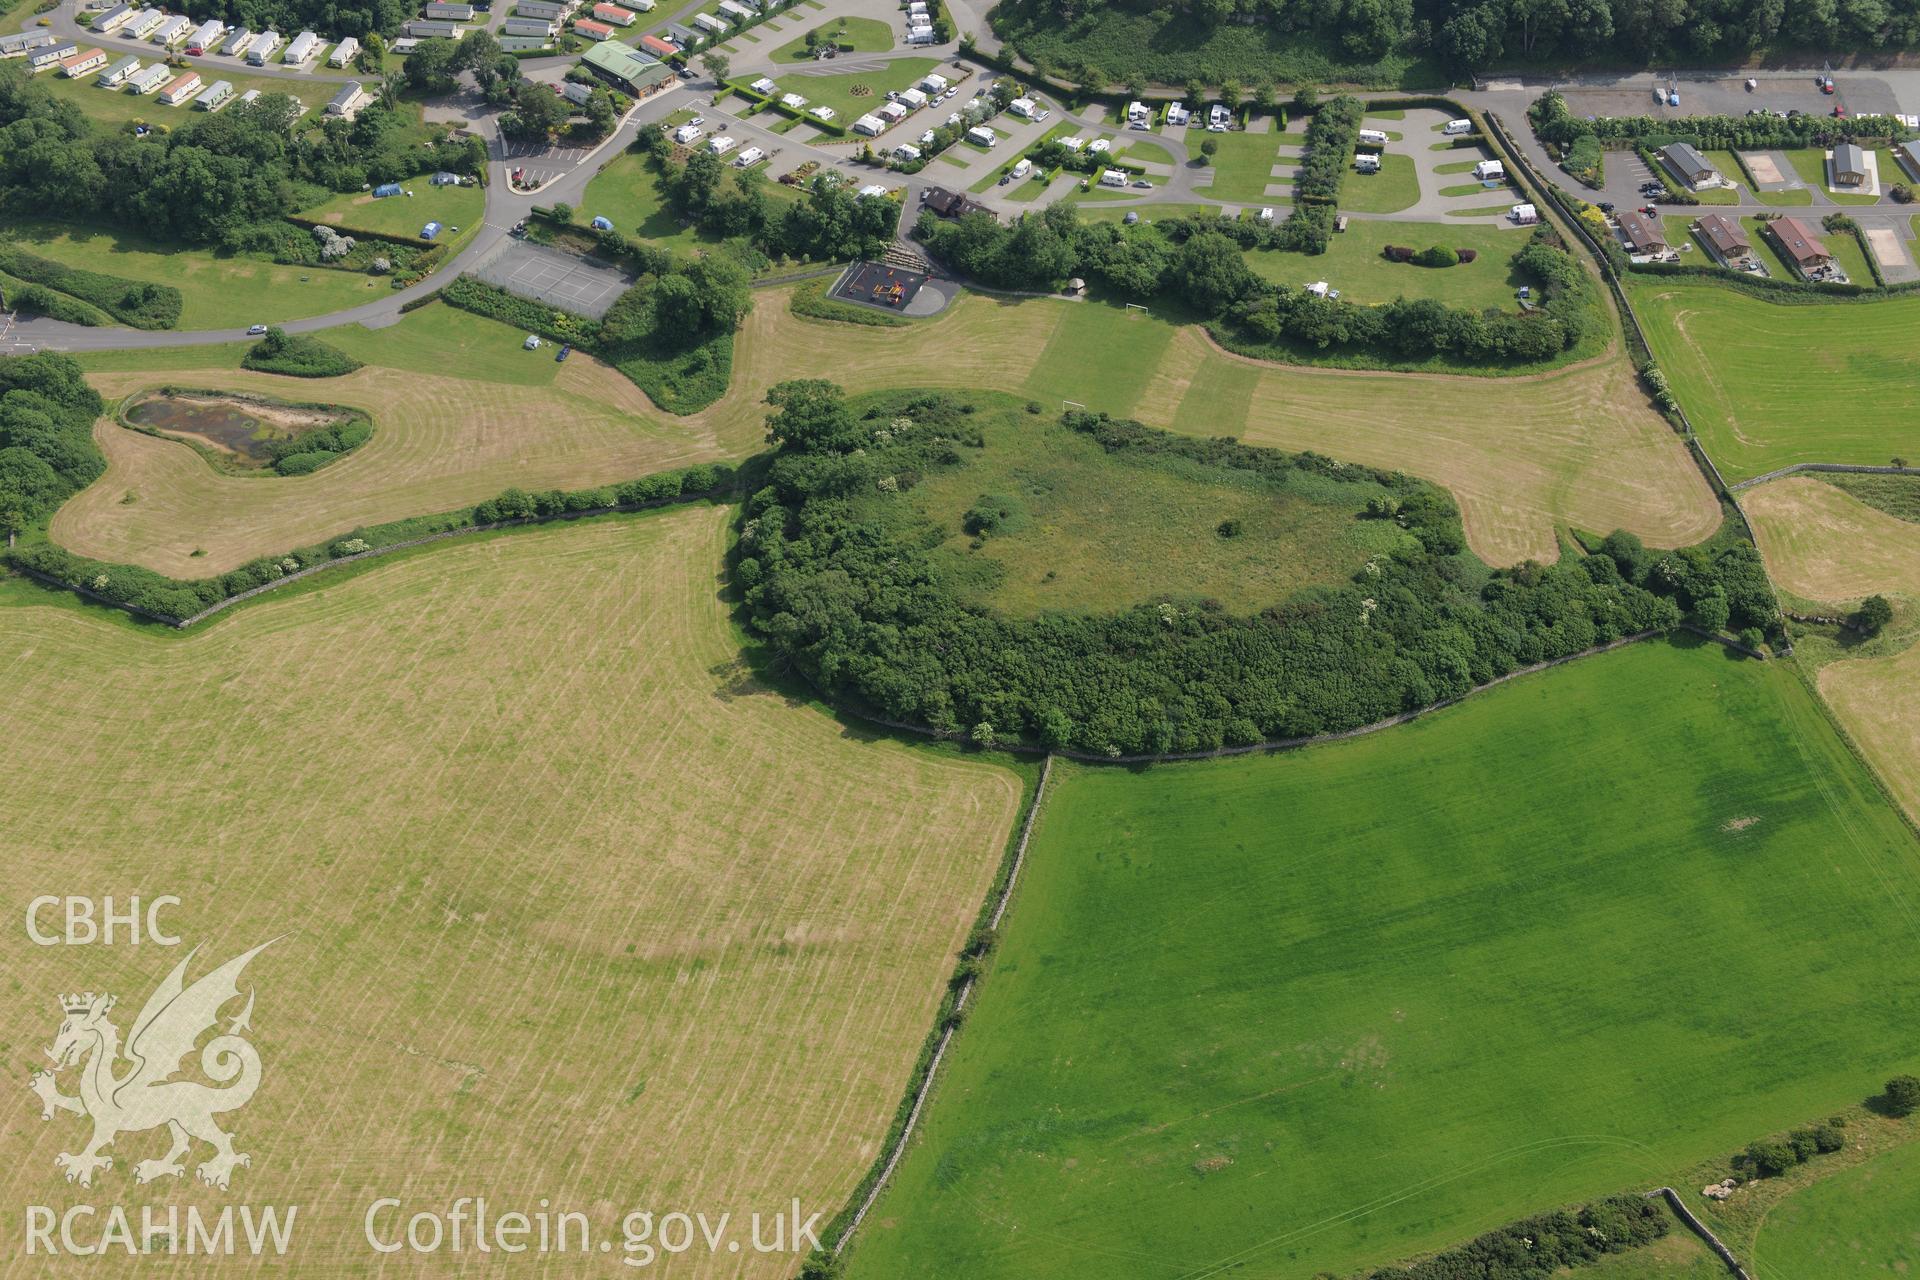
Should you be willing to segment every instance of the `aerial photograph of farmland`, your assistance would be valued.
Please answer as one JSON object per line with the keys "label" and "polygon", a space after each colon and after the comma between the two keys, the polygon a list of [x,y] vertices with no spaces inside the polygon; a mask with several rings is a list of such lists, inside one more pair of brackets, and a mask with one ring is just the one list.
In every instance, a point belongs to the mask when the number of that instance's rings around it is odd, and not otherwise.
{"label": "aerial photograph of farmland", "polygon": [[0,1277],[619,1277],[762,1280],[1893,1280],[1920,1266],[1920,21],[1909,6],[1433,0],[1289,8],[1269,0],[196,0],[0,0],[0,976]]}

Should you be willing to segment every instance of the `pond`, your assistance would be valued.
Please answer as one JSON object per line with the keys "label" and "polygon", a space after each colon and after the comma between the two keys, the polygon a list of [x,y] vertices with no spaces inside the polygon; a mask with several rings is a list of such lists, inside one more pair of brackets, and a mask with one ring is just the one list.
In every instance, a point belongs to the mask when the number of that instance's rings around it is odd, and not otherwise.
{"label": "pond", "polygon": [[237,466],[268,467],[274,462],[273,445],[311,430],[349,421],[355,414],[343,408],[296,406],[248,396],[156,391],[141,397],[124,411],[126,420],[131,425],[218,451]]}

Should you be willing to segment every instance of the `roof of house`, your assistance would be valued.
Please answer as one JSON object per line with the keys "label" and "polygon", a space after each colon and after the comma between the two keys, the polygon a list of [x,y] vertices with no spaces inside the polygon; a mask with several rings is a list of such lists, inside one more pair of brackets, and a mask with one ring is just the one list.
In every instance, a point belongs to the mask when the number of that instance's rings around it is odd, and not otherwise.
{"label": "roof of house", "polygon": [[1618,222],[1630,249],[1643,252],[1665,247],[1664,233],[1655,221],[1636,211],[1626,211],[1618,214]]}
{"label": "roof of house", "polygon": [[1696,225],[1701,236],[1713,250],[1725,256],[1745,253],[1751,249],[1750,241],[1738,222],[1724,214],[1711,213],[1701,216]]}
{"label": "roof of house", "polygon": [[1690,182],[1715,176],[1715,170],[1691,143],[1677,142],[1662,148],[1661,156]]}
{"label": "roof of house", "polygon": [[992,212],[984,206],[977,203],[964,194],[941,188],[928,188],[925,204],[937,214],[949,217],[958,217],[975,212]]}
{"label": "roof of house", "polygon": [[341,89],[332,98],[330,105],[338,107],[344,107],[352,105],[365,93],[361,83],[350,81],[343,85]]}
{"label": "roof of house", "polygon": [[1794,217],[1779,217],[1769,223],[1770,233],[1781,251],[1798,264],[1806,264],[1831,259],[1831,255],[1813,228]]}
{"label": "roof of house", "polygon": [[1835,147],[1833,154],[1834,172],[1839,173],[1855,173],[1864,174],[1866,170],[1865,155],[1861,147],[1851,143],[1843,143]]}

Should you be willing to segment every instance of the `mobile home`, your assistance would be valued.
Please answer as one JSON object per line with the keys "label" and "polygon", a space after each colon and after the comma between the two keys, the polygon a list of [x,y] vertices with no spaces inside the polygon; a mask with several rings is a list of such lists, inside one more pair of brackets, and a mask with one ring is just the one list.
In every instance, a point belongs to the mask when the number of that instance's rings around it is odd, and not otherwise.
{"label": "mobile home", "polygon": [[0,36],[0,58],[22,57],[37,49],[53,44],[56,40],[52,33],[47,31],[28,31],[4,36]]}
{"label": "mobile home", "polygon": [[357,82],[346,82],[330,101],[325,111],[328,115],[351,118],[363,103],[367,96],[361,84]]}
{"label": "mobile home", "polygon": [[158,100],[163,106],[179,106],[193,98],[204,87],[201,78],[197,73],[187,72],[170,81],[159,93]]}
{"label": "mobile home", "polygon": [[226,28],[223,23],[216,20],[210,20],[203,23],[192,32],[187,39],[186,50],[189,55],[197,56],[204,55],[209,49],[218,47],[218,43]]}
{"label": "mobile home", "polygon": [[404,25],[407,35],[416,39],[437,38],[458,38],[461,33],[459,24],[447,21],[421,20],[413,20]]}
{"label": "mobile home", "polygon": [[282,39],[276,31],[268,30],[254,37],[247,47],[246,60],[250,65],[264,66],[281,45]]}
{"label": "mobile home", "polygon": [[134,15],[125,25],[122,34],[135,39],[144,39],[149,36],[167,21],[167,15],[156,9],[145,9]]}
{"label": "mobile home", "polygon": [[621,27],[631,27],[637,20],[637,14],[633,11],[614,4],[601,3],[594,6],[593,15],[598,20]]}
{"label": "mobile home", "polygon": [[113,6],[99,14],[92,23],[92,30],[98,33],[105,33],[113,31],[126,24],[133,16],[136,11],[132,5],[123,3]]}
{"label": "mobile home", "polygon": [[572,25],[573,31],[580,36],[597,41],[604,41],[612,38],[614,32],[611,27],[603,23],[587,19],[575,19]]}
{"label": "mobile home", "polygon": [[546,20],[521,17],[509,17],[504,23],[502,33],[509,36],[523,36],[550,39],[555,33],[554,24]]}
{"label": "mobile home", "polygon": [[230,82],[222,80],[215,82],[196,97],[195,106],[210,112],[217,111],[233,97],[234,89]]}
{"label": "mobile home", "polygon": [[424,18],[460,22],[470,22],[474,16],[475,10],[471,4],[461,3],[436,3],[427,3],[421,12]]}
{"label": "mobile home", "polygon": [[78,53],[78,44],[70,43],[50,44],[34,50],[27,54],[30,71],[36,72],[53,69]]}
{"label": "mobile home", "polygon": [[100,84],[110,87],[117,87],[125,83],[128,78],[140,69],[141,63],[138,57],[131,55],[126,55],[117,60],[101,74]]}
{"label": "mobile home", "polygon": [[318,51],[321,41],[317,34],[311,31],[301,31],[288,45],[282,63],[291,66],[302,66],[311,60]]}
{"label": "mobile home", "polygon": [[172,79],[172,72],[162,64],[151,64],[126,79],[126,86],[135,94],[142,95],[156,91]]}
{"label": "mobile home", "polygon": [[163,47],[172,47],[181,43],[190,35],[193,29],[192,20],[183,15],[177,15],[166,19],[152,32],[150,38],[152,42]]}
{"label": "mobile home", "polygon": [[756,16],[755,11],[746,7],[737,0],[720,0],[718,7],[719,13],[735,24],[743,23],[750,20]]}
{"label": "mobile home", "polygon": [[360,42],[354,37],[344,38],[328,57],[328,64],[335,68],[345,68],[357,57],[360,50]]}
{"label": "mobile home", "polygon": [[242,56],[256,34],[249,28],[243,25],[235,28],[228,33],[221,43],[219,51],[224,55]]}
{"label": "mobile home", "polygon": [[712,14],[703,13],[695,15],[692,19],[693,24],[705,31],[714,34],[723,34],[731,28],[726,21]]}
{"label": "mobile home", "polygon": [[92,49],[71,56],[61,61],[60,66],[61,75],[67,78],[77,78],[82,77],[106,65],[108,59],[105,51],[98,49]]}

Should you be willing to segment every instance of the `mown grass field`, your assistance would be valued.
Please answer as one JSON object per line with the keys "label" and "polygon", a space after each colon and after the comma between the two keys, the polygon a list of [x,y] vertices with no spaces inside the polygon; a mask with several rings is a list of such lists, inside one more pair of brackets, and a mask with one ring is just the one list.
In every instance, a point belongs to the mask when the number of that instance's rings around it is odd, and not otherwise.
{"label": "mown grass field", "polygon": [[[886,92],[910,87],[940,65],[936,58],[902,57],[887,62],[879,69],[869,72],[814,74],[806,72],[791,72],[775,78],[779,91],[797,93],[808,99],[810,107],[824,105],[833,107],[838,114],[836,122],[849,127],[855,119],[887,101]],[[910,133],[915,136],[928,125],[917,125],[901,132],[903,137]],[[856,95],[854,91],[858,86],[869,90],[865,95]]]}
{"label": "mown grass field", "polygon": [[[1332,237],[1325,255],[1307,255],[1277,250],[1250,250],[1245,254],[1250,267],[1263,278],[1296,287],[1322,279],[1341,290],[1344,299],[1364,303],[1383,303],[1399,297],[1436,299],[1459,307],[1516,309],[1516,290],[1526,281],[1510,268],[1510,258],[1527,244],[1527,232],[1490,226],[1425,223],[1381,223],[1355,220],[1345,232]],[[1432,244],[1476,250],[1476,261],[1444,269],[1392,262],[1381,255],[1388,244],[1424,249]]]}
{"label": "mown grass field", "polygon": [[476,228],[484,216],[485,190],[478,185],[432,186],[427,173],[401,182],[402,187],[413,194],[376,199],[369,193],[339,194],[321,205],[302,211],[302,216],[332,225],[348,233],[359,230],[416,240],[424,224],[430,220],[442,222],[444,239],[454,239],[454,227],[467,231]]}
{"label": "mown grass field", "polygon": [[1798,1280],[1802,1277],[1843,1280],[1854,1277],[1889,1277],[1909,1274],[1920,1262],[1920,1144],[1909,1143],[1837,1175],[1800,1189],[1772,1208],[1755,1241],[1751,1267],[1757,1280]]}
{"label": "mown grass field", "polygon": [[1214,199],[1259,205],[1271,202],[1275,198],[1265,190],[1270,184],[1284,192],[1292,192],[1292,177],[1273,177],[1273,166],[1285,164],[1297,165],[1300,158],[1300,136],[1276,132],[1232,132],[1214,135],[1190,130],[1195,136],[1189,142],[1190,153],[1198,155],[1201,140],[1217,142],[1218,148],[1212,159],[1212,179],[1203,192]]}
{"label": "mown grass field", "polygon": [[21,249],[66,265],[140,281],[170,285],[182,291],[184,305],[178,327],[183,330],[243,327],[252,323],[270,323],[332,312],[379,300],[393,288],[388,279],[339,270],[284,265],[260,259],[163,245],[126,231],[81,229],[24,221],[10,225]]}
{"label": "mown grass field", "polygon": [[[659,178],[642,155],[624,151],[608,162],[590,181],[575,220],[584,225],[596,216],[607,216],[622,234],[646,241],[684,256],[722,245],[724,238],[682,224],[667,202]],[[770,204],[776,207],[805,198],[798,190],[770,180],[763,186]],[[789,161],[769,171],[772,176],[788,170],[794,162]],[[737,172],[729,164],[728,173]]]}
{"label": "mown grass field", "polygon": [[[850,16],[818,24],[810,29],[818,33],[820,48],[835,43],[857,53],[889,52],[894,46],[892,27],[876,19]],[[806,43],[807,32],[803,31],[800,35],[771,54],[772,61],[782,63],[810,62],[814,59]]]}
{"label": "mown grass field", "polygon": [[[52,1159],[84,1141],[78,1117],[43,1124],[24,1093],[26,1070],[60,1025],[56,992],[89,988],[119,995],[122,1033],[168,968],[199,944],[193,975],[267,939],[282,937],[248,969],[264,1083],[250,1107],[225,1119],[253,1163],[233,1176],[236,1201],[300,1205],[291,1268],[304,1276],[366,1274],[365,1211],[381,1195],[442,1212],[460,1195],[585,1212],[602,1239],[633,1209],[721,1212],[836,1211],[876,1152],[1017,813],[1022,783],[1009,770],[868,738],[750,678],[716,582],[730,510],[696,507],[460,543],[387,559],[349,580],[265,601],[187,635],[155,634],[17,582],[0,591],[0,644],[12,692],[0,717],[14,750],[1,784],[0,885],[21,904],[42,891],[176,893],[182,947],[37,948],[17,924],[0,943],[10,987],[0,1026],[22,1092],[0,1132],[0,1190],[15,1204],[142,1204],[219,1203],[194,1183],[135,1186],[130,1166],[165,1149],[165,1134],[123,1135],[114,1167],[90,1190],[64,1184]],[[787,1280],[799,1260],[744,1252],[724,1274]],[[667,1275],[719,1274],[698,1254],[653,1267]],[[39,1269],[16,1251],[0,1271]]]}
{"label": "mown grass field", "polygon": [[[46,86],[55,96],[75,103],[99,126],[113,129],[135,120],[174,128],[206,114],[191,102],[175,107],[159,103],[155,94],[137,95],[123,87],[104,86],[97,72],[81,79],[70,79],[46,72],[34,78],[36,83]],[[221,66],[194,66],[207,86],[223,79],[234,86],[235,97],[255,89],[264,94],[276,93],[294,96],[308,113],[325,104],[338,86],[326,81],[303,81],[286,77],[250,76],[224,60]],[[155,60],[148,52],[140,54],[143,65]],[[109,53],[117,57],[121,50],[109,47]],[[91,47],[83,38],[80,43],[83,49]]]}
{"label": "mown grass field", "polygon": [[1915,842],[1786,665],[1735,660],[1716,646],[1655,642],[1526,678],[1404,728],[1302,753],[1136,771],[1075,767],[1057,770],[993,966],[912,1149],[850,1258],[852,1277],[1081,1277],[1092,1267],[1167,1276],[1345,1274],[1450,1244],[1535,1210],[1621,1190],[1854,1101],[1920,1059],[1912,1039],[1920,878]]}
{"label": "mown grass field", "polygon": [[1411,157],[1398,151],[1382,154],[1381,170],[1371,174],[1349,172],[1342,185],[1338,204],[1344,210],[1381,213],[1397,212],[1415,204],[1420,196],[1419,179]]}
{"label": "mown grass field", "polygon": [[[1279,603],[1302,587],[1344,582],[1373,555],[1409,539],[1393,521],[1360,519],[1366,499],[1388,493],[1373,482],[1342,483],[1295,470],[1280,484],[1221,468],[1108,453],[1094,440],[1058,424],[1052,414],[1029,415],[1018,401],[1008,396],[987,404],[973,420],[984,432],[985,448],[963,450],[964,466],[932,472],[902,498],[949,531],[935,558],[961,595],[1019,616],[1048,610],[1107,611],[1166,598],[1218,600],[1234,613],[1249,614]],[[964,514],[986,494],[1013,514],[978,545],[964,529]],[[1223,537],[1219,526],[1235,520],[1239,532]]]}
{"label": "mown grass field", "polygon": [[1779,305],[1708,283],[1632,277],[1632,296],[1658,360],[1713,460],[1731,482],[1797,462],[1823,461],[1880,465],[1897,455],[1920,459],[1920,298],[1902,297],[1855,304]]}
{"label": "mown grass field", "polygon": [[1485,379],[1325,371],[1247,361],[1218,351],[1198,329],[1098,305],[966,297],[937,319],[891,330],[795,318],[781,289],[761,290],[736,342],[734,380],[725,397],[701,414],[668,418],[616,372],[580,355],[557,368],[546,354],[519,351],[520,331],[433,306],[383,330],[330,329],[325,337],[370,365],[343,380],[295,380],[234,371],[240,348],[200,348],[88,357],[97,385],[110,397],[171,381],[358,405],[375,417],[375,440],[323,472],[274,482],[272,495],[214,475],[191,450],[120,429],[100,428],[110,471],[54,517],[54,539],[81,553],[194,577],[371,523],[468,505],[513,484],[532,489],[597,485],[692,461],[744,457],[764,448],[765,389],[788,377],[830,377],[855,392],[906,386],[1005,391],[1032,397],[1057,414],[1064,399],[1194,435],[1222,435],[1409,472],[1447,486],[1461,504],[1472,548],[1495,565],[1556,556],[1555,527],[1630,528],[1655,546],[1685,546],[1709,536],[1721,517],[1708,489],[1619,359],[1531,378]]}

